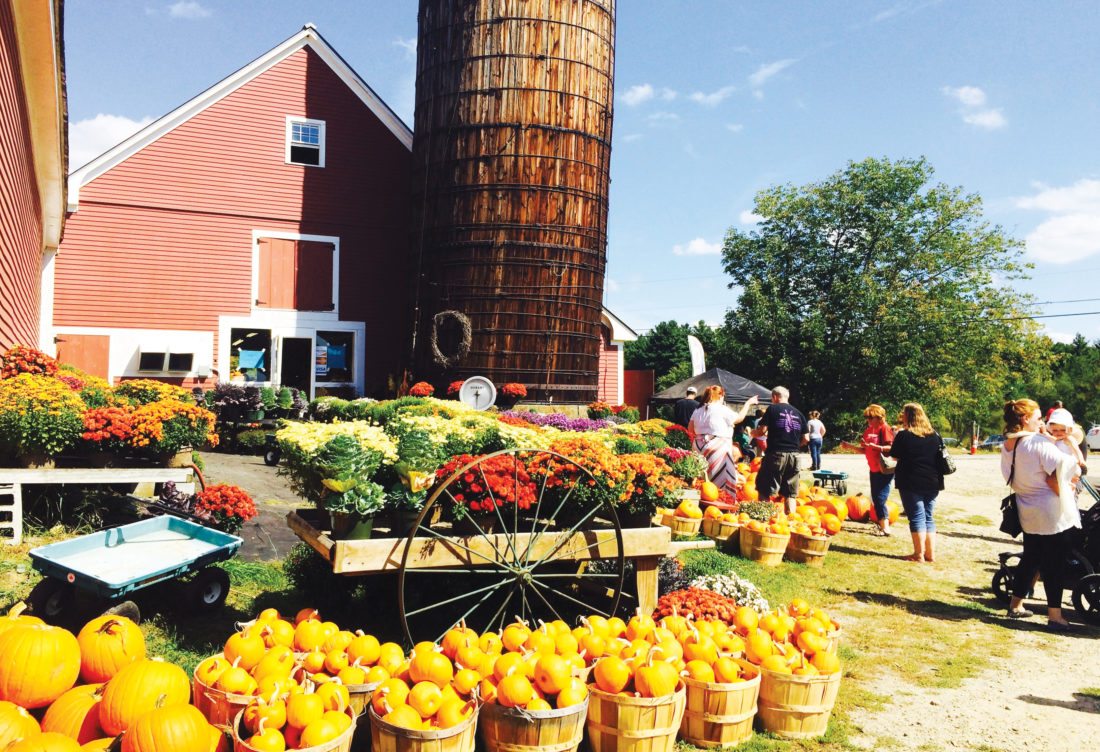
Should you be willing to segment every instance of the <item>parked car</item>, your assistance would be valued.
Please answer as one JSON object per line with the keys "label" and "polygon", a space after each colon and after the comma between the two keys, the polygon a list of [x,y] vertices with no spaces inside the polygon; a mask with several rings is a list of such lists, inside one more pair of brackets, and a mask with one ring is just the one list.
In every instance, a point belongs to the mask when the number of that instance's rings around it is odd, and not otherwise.
{"label": "parked car", "polygon": [[959,442],[958,438],[954,437],[943,437],[943,441],[946,446],[957,446]]}
{"label": "parked car", "polygon": [[1093,424],[1088,430],[1086,434],[1086,445],[1090,451],[1100,451],[1100,424]]}
{"label": "parked car", "polygon": [[979,449],[998,449],[1005,443],[1005,436],[998,434],[991,435],[977,445]]}

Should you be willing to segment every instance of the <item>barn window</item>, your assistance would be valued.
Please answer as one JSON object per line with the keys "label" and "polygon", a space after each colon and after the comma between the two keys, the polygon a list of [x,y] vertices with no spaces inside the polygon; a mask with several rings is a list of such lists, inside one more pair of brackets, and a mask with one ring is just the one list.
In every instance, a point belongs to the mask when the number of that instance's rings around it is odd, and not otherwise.
{"label": "barn window", "polygon": [[286,132],[286,163],[321,167],[325,166],[325,121],[300,118],[288,117]]}
{"label": "barn window", "polygon": [[354,381],[354,331],[325,331],[317,330],[316,335],[315,360],[315,375],[318,382],[333,383],[349,383]]}

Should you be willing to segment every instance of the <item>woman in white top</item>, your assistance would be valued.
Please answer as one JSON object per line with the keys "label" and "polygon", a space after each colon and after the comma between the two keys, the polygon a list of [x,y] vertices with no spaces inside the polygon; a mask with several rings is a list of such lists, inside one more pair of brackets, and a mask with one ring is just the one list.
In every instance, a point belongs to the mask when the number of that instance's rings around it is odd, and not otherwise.
{"label": "woman in white top", "polygon": [[1009,618],[1031,617],[1031,612],[1022,607],[1022,601],[1034,582],[1036,572],[1041,575],[1046,593],[1049,627],[1057,632],[1072,629],[1062,616],[1063,572],[1066,553],[1072,548],[1072,530],[1080,526],[1080,514],[1071,494],[1060,493],[1063,485],[1076,483],[1077,465],[1075,459],[1060,451],[1048,437],[1042,434],[1041,412],[1037,403],[1029,399],[1009,401],[1004,408],[1006,441],[1002,448],[1001,465],[1003,476],[1015,492],[1024,542],[1023,554],[1015,572],[1012,597],[1008,612]]}
{"label": "woman in white top", "polygon": [[694,449],[707,460],[709,479],[719,487],[734,493],[741,480],[735,465],[742,455],[733,442],[733,427],[743,421],[748,412],[758,401],[758,397],[752,395],[737,413],[724,404],[725,391],[721,386],[715,385],[705,389],[700,400],[702,404],[693,414],[689,422],[688,431],[692,437]]}
{"label": "woman in white top", "polygon": [[826,433],[825,427],[823,423],[820,419],[820,411],[813,410],[808,415],[809,419],[807,426],[807,430],[809,437],[808,449],[811,456],[811,470],[814,471],[820,470],[821,464],[821,453],[823,442],[823,438]]}

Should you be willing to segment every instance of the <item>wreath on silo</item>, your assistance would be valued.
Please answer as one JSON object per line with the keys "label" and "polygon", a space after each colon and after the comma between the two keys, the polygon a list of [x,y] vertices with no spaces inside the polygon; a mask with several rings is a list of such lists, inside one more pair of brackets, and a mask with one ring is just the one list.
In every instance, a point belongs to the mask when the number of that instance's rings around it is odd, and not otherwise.
{"label": "wreath on silo", "polygon": [[[463,313],[453,310],[445,310],[434,315],[430,341],[433,360],[437,365],[446,368],[456,365],[470,352],[472,341],[472,325],[470,319]],[[461,331],[461,336],[455,352],[451,356],[444,355],[439,346],[438,335],[440,327],[449,320],[456,322]]]}

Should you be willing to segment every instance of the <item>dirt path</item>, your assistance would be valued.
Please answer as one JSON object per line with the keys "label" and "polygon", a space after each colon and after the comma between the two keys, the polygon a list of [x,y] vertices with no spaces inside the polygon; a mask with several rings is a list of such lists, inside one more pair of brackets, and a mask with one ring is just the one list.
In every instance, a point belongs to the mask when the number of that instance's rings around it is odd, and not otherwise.
{"label": "dirt path", "polygon": [[[1092,628],[1070,637],[1046,632],[1043,615],[1019,623],[975,614],[974,620],[959,622],[959,629],[984,630],[983,624],[993,624],[995,639],[1012,640],[1011,658],[951,689],[927,689],[914,686],[887,672],[869,682],[871,688],[890,703],[880,712],[857,712],[853,722],[863,733],[852,741],[861,748],[930,752],[934,750],[976,750],[1003,752],[1038,750],[1074,752],[1096,748],[1100,737],[1100,699],[1079,693],[1084,688],[1100,688],[1100,629]],[[997,454],[957,457],[958,473],[949,477],[936,512],[939,549],[935,565],[915,565],[922,576],[953,578],[960,583],[959,593],[992,606],[989,584],[998,553],[1020,548],[997,530],[994,521],[999,519],[999,499],[1007,492],[1000,480]],[[868,491],[867,468],[861,456],[830,455],[823,462],[824,468],[850,472],[850,490]],[[910,550],[904,517],[896,530],[898,553]],[[1043,613],[1042,602],[1028,604],[1036,613]]]}

